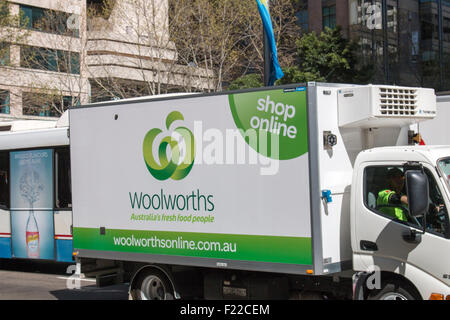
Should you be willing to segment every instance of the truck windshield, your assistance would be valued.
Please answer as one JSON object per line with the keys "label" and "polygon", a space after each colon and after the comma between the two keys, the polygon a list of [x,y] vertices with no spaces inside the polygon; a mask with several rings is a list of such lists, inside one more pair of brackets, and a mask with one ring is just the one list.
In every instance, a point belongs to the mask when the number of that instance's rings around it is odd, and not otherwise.
{"label": "truck windshield", "polygon": [[450,190],[450,158],[445,158],[438,161],[438,165],[442,173],[446,180],[447,184],[449,187]]}

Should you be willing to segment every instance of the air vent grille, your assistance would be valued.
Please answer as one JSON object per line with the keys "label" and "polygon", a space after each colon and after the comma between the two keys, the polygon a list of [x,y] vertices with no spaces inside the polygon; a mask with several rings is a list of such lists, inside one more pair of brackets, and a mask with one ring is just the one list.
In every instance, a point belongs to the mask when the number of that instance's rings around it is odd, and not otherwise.
{"label": "air vent grille", "polygon": [[417,89],[403,88],[397,88],[379,87],[380,109],[380,114],[388,116],[410,117],[417,114]]}

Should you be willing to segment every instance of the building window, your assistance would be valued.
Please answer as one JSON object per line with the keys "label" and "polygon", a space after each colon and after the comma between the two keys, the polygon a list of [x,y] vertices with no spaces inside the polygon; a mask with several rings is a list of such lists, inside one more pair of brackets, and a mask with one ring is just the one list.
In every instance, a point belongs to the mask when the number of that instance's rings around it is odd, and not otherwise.
{"label": "building window", "polygon": [[301,28],[302,29],[301,32],[307,33],[308,31],[309,26],[308,23],[308,10],[302,10],[296,13],[297,18],[297,22],[298,24]]}
{"label": "building window", "polygon": [[437,38],[437,33],[434,32],[437,27],[438,26],[434,23],[433,16],[434,15],[428,14],[422,14],[421,17],[421,40],[430,40],[434,38]]}
{"label": "building window", "polygon": [[434,51],[423,51],[422,54],[422,60],[423,62],[432,61],[436,60],[437,53]]}
{"label": "building window", "polygon": [[395,7],[388,5],[387,8],[387,28],[389,32],[393,32],[396,33],[397,31],[397,10]]}
{"label": "building window", "polygon": [[446,42],[450,42],[450,18],[444,17],[443,18],[443,41]]}
{"label": "building window", "polygon": [[9,44],[4,42],[0,42],[0,66],[5,66],[10,64],[10,46]]}
{"label": "building window", "polygon": [[322,10],[323,28],[328,27],[332,29],[334,29],[336,26],[336,6],[330,6],[328,7],[323,7]]}
{"label": "building window", "polygon": [[58,72],[76,74],[80,73],[79,53],[46,48],[27,46],[21,46],[21,67],[35,69]]}
{"label": "building window", "polygon": [[72,24],[68,23],[70,18],[73,16],[72,14],[59,11],[50,10],[37,7],[28,6],[24,5],[20,5],[20,9],[22,14],[23,24],[27,29],[50,33],[54,33],[68,36],[79,37],[79,30],[74,27],[69,28]]}
{"label": "building window", "polygon": [[10,112],[10,95],[9,91],[4,90],[0,90],[0,113],[3,114],[9,114]]}
{"label": "building window", "polygon": [[8,17],[9,13],[9,6],[8,2],[3,1],[1,2],[0,3],[0,20],[6,19]]}
{"label": "building window", "polygon": [[36,116],[51,117],[58,117],[66,110],[72,105],[72,96],[62,96],[45,94],[33,93],[23,93],[22,97],[23,109],[23,114],[26,115]]}

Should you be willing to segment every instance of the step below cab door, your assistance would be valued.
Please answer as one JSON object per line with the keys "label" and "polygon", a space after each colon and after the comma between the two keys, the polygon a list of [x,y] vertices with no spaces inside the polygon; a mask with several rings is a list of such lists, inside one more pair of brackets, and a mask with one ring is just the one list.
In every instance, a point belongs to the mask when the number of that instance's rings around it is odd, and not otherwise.
{"label": "step below cab door", "polygon": [[[353,198],[355,211],[353,216],[354,222],[353,238],[354,267],[356,271],[373,271],[378,270],[400,275],[412,282],[424,299],[428,299],[431,293],[450,294],[450,257],[449,200],[434,167],[423,163],[428,179],[429,187],[429,208],[426,218],[426,233],[422,234],[424,219],[420,217],[413,218],[409,214],[407,206],[386,204],[382,198],[392,192],[394,188],[390,181],[389,173],[396,169],[403,171],[403,163],[398,162],[386,163],[374,162],[361,165],[357,171],[355,194]],[[402,192],[406,193],[404,188]]]}

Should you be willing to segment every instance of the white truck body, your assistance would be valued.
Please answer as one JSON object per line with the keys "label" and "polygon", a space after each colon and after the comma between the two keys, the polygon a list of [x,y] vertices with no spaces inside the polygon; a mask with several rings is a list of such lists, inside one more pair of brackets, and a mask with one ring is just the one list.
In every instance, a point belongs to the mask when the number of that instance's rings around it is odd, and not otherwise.
{"label": "white truck body", "polygon": [[[73,194],[76,205],[74,216],[74,233],[81,256],[90,255],[89,250],[94,250],[96,256],[103,246],[108,246],[108,255],[118,255],[125,259],[132,259],[183,264],[196,264],[213,267],[224,266],[237,269],[282,270],[295,273],[306,273],[306,269],[313,269],[310,214],[309,170],[307,146],[300,157],[279,162],[262,156],[252,149],[247,147],[241,164],[237,151],[246,145],[236,126],[229,104],[229,95],[208,96],[145,102],[134,102],[103,107],[72,109],[70,114],[73,182]],[[151,175],[144,160],[143,147],[144,138],[150,129],[161,128],[170,136],[174,129],[185,125],[195,136],[195,163],[187,177],[177,180],[171,178],[161,181]],[[306,89],[302,91],[289,93],[294,99],[300,95],[298,111],[302,110],[302,126],[306,130]],[[184,122],[179,120],[167,128],[166,119],[173,110],[184,115]],[[203,242],[220,243],[220,248],[210,250],[199,248]],[[162,248],[167,240],[177,240],[176,248]],[[295,188],[297,181],[304,181],[304,190]],[[144,242],[143,246],[127,243],[135,240]],[[107,229],[106,236],[100,235],[99,227]],[[297,206],[300,201],[304,210],[298,211]],[[276,174],[263,174],[271,170],[277,170]],[[303,136],[301,143],[306,143],[306,131]],[[160,140],[155,142],[156,147],[165,136],[159,136]],[[253,158],[257,164],[247,164]],[[119,182],[111,185],[111,179]],[[115,246],[114,241],[123,243]],[[290,186],[283,189],[280,185]],[[116,202],[110,199],[124,200]]]}
{"label": "white truck body", "polygon": [[[449,251],[449,240],[441,237],[434,242],[430,233],[423,235],[424,241],[417,248],[392,244],[392,252],[384,247],[384,239],[377,239],[376,232],[383,235],[383,228],[392,229],[386,239],[402,241],[402,231],[392,227],[396,222],[370,212],[363,202],[363,169],[366,163],[404,164],[409,161],[418,161],[432,168],[436,166],[434,154],[450,155],[450,146],[438,149],[406,147],[382,148],[388,146],[407,146],[409,129],[435,116],[436,102],[433,90],[384,86],[359,86],[310,83],[303,85],[220,94],[180,96],[169,99],[143,99],[75,108],[70,110],[70,134],[72,176],[74,248],[80,259],[101,259],[146,265],[185,266],[223,270],[245,270],[304,276],[342,275],[346,272],[370,272],[370,266],[380,266],[380,270],[397,275],[412,283],[423,299],[435,292],[449,295],[448,263],[431,257],[430,248],[442,254]],[[359,239],[380,243],[381,252],[360,250]],[[439,179],[445,199],[445,206],[450,207],[449,190],[444,179]],[[273,132],[266,140],[259,130]],[[411,227],[400,224],[400,228],[410,231]],[[375,215],[374,222],[365,216]]]}

